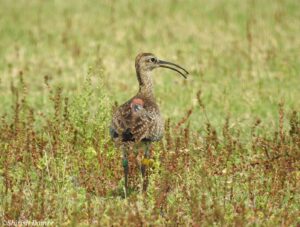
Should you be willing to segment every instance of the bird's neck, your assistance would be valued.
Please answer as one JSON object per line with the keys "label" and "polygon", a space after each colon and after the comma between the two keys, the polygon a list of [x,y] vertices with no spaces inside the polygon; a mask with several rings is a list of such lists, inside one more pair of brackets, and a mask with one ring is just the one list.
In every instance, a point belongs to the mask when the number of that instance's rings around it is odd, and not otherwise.
{"label": "bird's neck", "polygon": [[137,70],[137,77],[139,84],[139,93],[145,96],[153,97],[153,83],[151,73],[150,71],[143,71]]}

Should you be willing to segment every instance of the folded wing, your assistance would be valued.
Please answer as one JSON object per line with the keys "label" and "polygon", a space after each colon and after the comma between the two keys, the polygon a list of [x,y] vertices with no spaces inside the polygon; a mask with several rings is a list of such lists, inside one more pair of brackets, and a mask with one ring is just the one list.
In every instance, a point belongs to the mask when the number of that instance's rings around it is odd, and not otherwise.
{"label": "folded wing", "polygon": [[163,133],[163,122],[158,109],[157,106],[148,105],[140,103],[139,102],[135,103],[131,100],[118,108],[114,113],[110,129],[111,136],[114,140],[118,140],[124,142],[154,141],[158,140],[162,137]]}

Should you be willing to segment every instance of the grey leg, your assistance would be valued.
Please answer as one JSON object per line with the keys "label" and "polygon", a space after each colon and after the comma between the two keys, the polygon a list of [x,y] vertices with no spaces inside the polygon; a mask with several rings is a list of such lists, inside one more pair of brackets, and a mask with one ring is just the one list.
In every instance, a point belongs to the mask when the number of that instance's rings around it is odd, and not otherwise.
{"label": "grey leg", "polygon": [[128,179],[129,167],[128,158],[127,149],[128,148],[124,147],[122,149],[123,154],[122,155],[122,164],[124,171],[125,188],[125,194],[126,192],[125,197],[126,197],[128,186]]}
{"label": "grey leg", "polygon": [[150,159],[149,161],[150,155],[150,143],[146,143],[145,146],[144,157],[142,161],[141,167],[141,171],[143,179],[143,191],[145,192],[147,190],[148,184],[148,179],[147,168],[149,165]]}

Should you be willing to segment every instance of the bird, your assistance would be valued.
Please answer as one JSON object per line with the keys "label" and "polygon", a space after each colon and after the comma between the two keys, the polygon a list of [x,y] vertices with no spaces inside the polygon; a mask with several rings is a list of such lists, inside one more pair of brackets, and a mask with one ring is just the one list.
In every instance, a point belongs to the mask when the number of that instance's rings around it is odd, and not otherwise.
{"label": "bird", "polygon": [[135,95],[126,102],[115,109],[113,113],[110,128],[110,135],[112,139],[122,149],[122,164],[124,172],[125,192],[128,190],[128,177],[129,171],[128,154],[130,146],[142,145],[144,148],[144,156],[140,168],[143,179],[143,191],[147,191],[148,180],[146,175],[146,171],[150,161],[150,147],[153,142],[159,141],[163,138],[164,130],[164,121],[155,98],[153,88],[152,70],[159,68],[165,68],[173,70],[186,79],[188,74],[189,74],[187,70],[177,64],[158,59],[153,53],[139,53],[135,59],[135,64],[136,74],[139,86],[139,89],[136,95]]}

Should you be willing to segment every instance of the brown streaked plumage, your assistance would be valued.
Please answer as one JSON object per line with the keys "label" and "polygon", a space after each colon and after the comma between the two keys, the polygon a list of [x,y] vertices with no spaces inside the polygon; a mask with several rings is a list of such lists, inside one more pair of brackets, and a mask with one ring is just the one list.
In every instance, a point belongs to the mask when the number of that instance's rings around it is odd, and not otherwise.
{"label": "brown streaked plumage", "polygon": [[[117,108],[113,115],[110,130],[112,139],[123,147],[123,164],[125,176],[125,188],[127,191],[127,183],[128,167],[127,152],[128,144],[145,144],[146,148],[144,156],[147,158],[149,157],[149,146],[151,142],[159,141],[163,136],[164,126],[164,122],[161,116],[158,105],[157,106],[153,92],[153,82],[151,73],[153,69],[160,67],[171,69],[177,72],[186,78],[188,72],[180,66],[175,64],[157,59],[152,53],[140,53],[135,60],[135,65],[137,77],[139,84],[139,90],[137,94],[126,102]],[[144,178],[146,174],[146,166],[141,165],[141,170]],[[147,182],[144,182],[144,186],[143,189],[146,190]]]}

